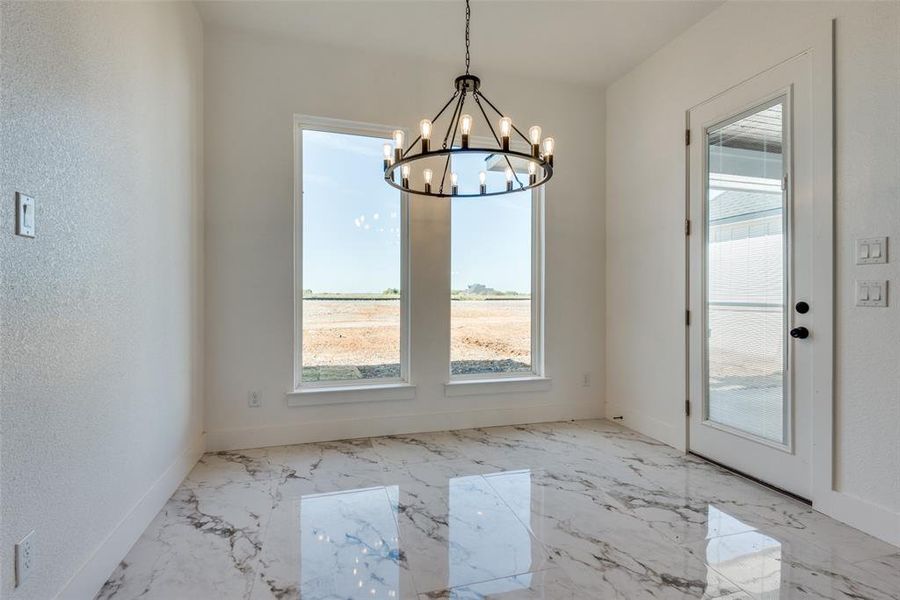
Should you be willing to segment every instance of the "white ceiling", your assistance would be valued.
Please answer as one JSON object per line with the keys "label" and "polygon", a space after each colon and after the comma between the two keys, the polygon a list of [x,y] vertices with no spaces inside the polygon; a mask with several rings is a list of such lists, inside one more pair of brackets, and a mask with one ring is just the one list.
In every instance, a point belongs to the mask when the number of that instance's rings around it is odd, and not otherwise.
{"label": "white ceiling", "polygon": [[[473,73],[482,68],[543,75],[551,79],[602,86],[610,83],[720,5],[720,0],[521,1],[509,0],[472,0],[471,52]],[[463,65],[464,1],[458,0],[259,1],[196,1],[205,25],[387,53],[408,53],[424,59]]]}

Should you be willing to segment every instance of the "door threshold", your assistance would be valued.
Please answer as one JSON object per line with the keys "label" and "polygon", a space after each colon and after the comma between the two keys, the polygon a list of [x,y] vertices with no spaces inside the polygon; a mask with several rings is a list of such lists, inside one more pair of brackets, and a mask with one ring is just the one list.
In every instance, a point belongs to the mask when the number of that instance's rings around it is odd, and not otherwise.
{"label": "door threshold", "polygon": [[733,468],[690,450],[688,453],[701,459],[765,487],[803,503],[812,506],[814,502],[801,496],[773,485],[758,478]]}

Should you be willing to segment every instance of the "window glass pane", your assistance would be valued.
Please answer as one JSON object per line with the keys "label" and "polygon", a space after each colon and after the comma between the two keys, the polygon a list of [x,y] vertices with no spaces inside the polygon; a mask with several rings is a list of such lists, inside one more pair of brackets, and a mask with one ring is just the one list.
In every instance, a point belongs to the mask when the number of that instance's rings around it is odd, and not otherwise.
{"label": "window glass pane", "polygon": [[[527,372],[532,370],[531,344],[532,218],[532,195],[529,191],[499,196],[452,199],[451,240],[451,375]],[[485,170],[483,156],[477,155],[454,158],[454,170],[459,174],[459,193],[479,193],[479,171]],[[503,168],[496,171],[487,171],[487,188],[497,190],[506,187]]]}
{"label": "window glass pane", "polygon": [[779,102],[708,133],[707,278],[708,368],[708,415],[709,419],[776,442],[784,442],[786,403],[784,391],[785,299],[785,261],[783,170],[783,131],[782,106]]}
{"label": "window glass pane", "polygon": [[401,307],[400,303],[402,222],[400,192],[384,184],[381,162],[384,139],[371,137],[304,130],[303,135],[303,241],[302,282],[303,287],[302,378],[303,382],[400,377]]}

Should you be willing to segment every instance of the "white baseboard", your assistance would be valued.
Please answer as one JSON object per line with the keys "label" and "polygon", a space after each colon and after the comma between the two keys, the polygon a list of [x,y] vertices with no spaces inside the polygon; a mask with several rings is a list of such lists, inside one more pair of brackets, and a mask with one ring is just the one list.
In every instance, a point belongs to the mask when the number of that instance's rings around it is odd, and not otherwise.
{"label": "white baseboard", "polygon": [[830,491],[820,494],[823,497],[814,499],[814,508],[824,514],[895,546],[900,546],[900,514],[880,505],[875,504],[851,495],[837,491]]}
{"label": "white baseboard", "polygon": [[87,600],[93,598],[144,531],[175,491],[205,451],[205,434],[201,434],[192,446],[185,449],[182,453],[150,487],[147,491],[118,523],[95,550],[79,570],[66,584],[56,598],[60,600]]}
{"label": "white baseboard", "polygon": [[457,412],[434,413],[299,423],[294,425],[208,431],[207,446],[209,451],[222,451],[343,439],[481,427],[579,419],[603,418],[603,406],[599,402],[595,404],[573,405],[549,405],[486,409]]}

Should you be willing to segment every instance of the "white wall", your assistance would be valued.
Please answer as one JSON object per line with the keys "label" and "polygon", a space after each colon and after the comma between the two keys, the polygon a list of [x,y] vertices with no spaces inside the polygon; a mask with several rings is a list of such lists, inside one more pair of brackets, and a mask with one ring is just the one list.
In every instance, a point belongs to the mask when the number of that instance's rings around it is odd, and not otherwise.
{"label": "white wall", "polygon": [[[601,91],[567,85],[547,87],[537,80],[515,79],[472,70],[482,76],[485,92],[523,124],[537,121],[558,140],[557,171],[547,188],[546,267],[547,295],[547,372],[553,380],[550,392],[444,398],[449,356],[449,214],[447,201],[413,197],[411,206],[412,268],[412,372],[417,388],[416,400],[287,408],[285,395],[292,385],[292,120],[295,113],[411,127],[448,98],[460,66],[415,63],[414,52],[393,57],[208,28],[205,39],[206,252],[207,427],[209,448],[232,448],[330,438],[602,415],[603,367],[603,103]],[[263,408],[247,408],[248,390],[262,391]],[[582,373],[592,372],[594,386],[582,388]]]}
{"label": "white wall", "polygon": [[[65,598],[91,598],[199,455],[202,426],[201,222],[202,28],[191,3],[86,4],[7,2],[2,3],[0,161],[0,311],[2,448],[0,560],[3,598],[45,600],[62,591]],[[35,532],[36,568],[22,587],[13,590],[13,547],[32,528]],[[37,238],[14,237],[14,194],[18,189],[37,200]]]}
{"label": "white wall", "polygon": [[836,216],[835,485],[841,496],[833,514],[900,544],[900,338],[900,303],[895,297],[887,310],[853,307],[853,280],[883,277],[900,286],[900,258],[895,252],[889,265],[861,268],[853,264],[853,239],[885,234],[900,242],[900,3],[736,3],[724,5],[607,89],[607,387],[608,415],[624,415],[626,424],[678,447],[684,447],[685,331],[685,259],[683,229],[685,214],[685,153],[683,135],[686,109],[809,47],[817,28],[836,16],[835,53]]}

